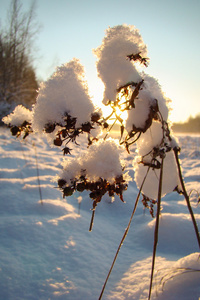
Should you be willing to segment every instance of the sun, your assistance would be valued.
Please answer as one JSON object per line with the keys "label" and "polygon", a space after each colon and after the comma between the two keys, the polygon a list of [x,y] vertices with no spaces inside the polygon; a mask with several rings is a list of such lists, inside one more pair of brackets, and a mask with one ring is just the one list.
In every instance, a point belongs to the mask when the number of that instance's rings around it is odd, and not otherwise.
{"label": "sun", "polygon": [[[125,108],[120,104],[126,102],[125,95],[124,97],[123,93],[119,93],[118,95],[120,98],[119,105],[118,105],[114,107],[115,113],[111,114],[113,113],[113,104],[112,107],[109,105],[104,105],[102,101],[104,96],[104,87],[103,83],[98,80],[97,83],[94,79],[90,82],[93,83],[90,88],[93,95],[92,100],[97,109],[101,109],[103,116],[104,119],[106,119],[112,114],[113,115],[107,120],[107,123],[111,124],[115,121],[117,117],[121,118],[123,120],[123,124],[125,122],[128,116],[128,114],[127,110],[122,109]],[[118,121],[116,121],[117,124],[121,123]]]}
{"label": "sun", "polygon": [[121,111],[119,107],[115,107],[114,111],[113,108],[109,105],[103,105],[102,103],[101,109],[103,114],[103,118],[108,120],[106,120],[108,124],[112,124],[115,121],[120,124],[119,120],[122,119],[124,124],[128,116],[128,112],[126,111]]}

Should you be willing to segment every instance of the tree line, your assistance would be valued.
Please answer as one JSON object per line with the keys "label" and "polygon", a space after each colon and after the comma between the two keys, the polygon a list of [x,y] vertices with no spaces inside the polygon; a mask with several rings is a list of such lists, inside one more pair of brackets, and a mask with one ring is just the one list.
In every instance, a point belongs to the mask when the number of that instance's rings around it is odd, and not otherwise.
{"label": "tree line", "polygon": [[32,53],[33,39],[38,31],[38,26],[35,26],[34,21],[35,3],[33,2],[28,12],[24,13],[22,11],[22,5],[19,0],[12,0],[8,14],[7,22],[6,26],[0,28],[0,120],[11,111],[16,105],[21,104],[28,108],[35,102],[37,95],[38,83],[35,72],[31,55]]}
{"label": "tree line", "polygon": [[176,132],[187,132],[196,133],[200,133],[200,114],[199,114],[195,117],[190,116],[188,120],[186,122],[182,123],[174,123],[172,127],[172,129]]}

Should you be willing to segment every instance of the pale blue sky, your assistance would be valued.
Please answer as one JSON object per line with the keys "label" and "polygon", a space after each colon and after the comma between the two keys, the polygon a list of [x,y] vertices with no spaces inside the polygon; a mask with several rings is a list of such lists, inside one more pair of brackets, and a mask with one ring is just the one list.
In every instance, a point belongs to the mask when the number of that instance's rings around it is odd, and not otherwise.
{"label": "pale blue sky", "polygon": [[[34,50],[34,54],[37,59],[35,64],[37,73],[42,80],[46,80],[53,72],[56,66],[69,61],[74,57],[79,58],[81,62],[85,67],[87,76],[92,92],[95,93],[102,91],[102,86],[96,78],[95,59],[92,53],[92,49],[100,45],[104,36],[104,32],[106,28],[125,23],[134,25],[139,29],[145,43],[147,44],[150,63],[149,67],[145,69],[146,72],[158,79],[167,97],[171,98],[172,102],[173,111],[171,115],[171,121],[177,121],[186,120],[190,115],[194,116],[200,113],[200,75],[199,77],[200,66],[200,0],[114,0],[36,0],[36,20],[41,25],[41,29],[35,42],[36,50]],[[5,24],[5,17],[11,1],[9,0],[0,0],[0,15],[1,23]],[[30,6],[32,0],[20,0],[25,10]]]}

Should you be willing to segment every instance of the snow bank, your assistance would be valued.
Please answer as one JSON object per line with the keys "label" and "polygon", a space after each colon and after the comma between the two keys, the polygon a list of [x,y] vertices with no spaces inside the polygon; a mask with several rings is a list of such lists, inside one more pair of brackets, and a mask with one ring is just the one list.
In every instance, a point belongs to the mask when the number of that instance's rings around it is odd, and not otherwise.
{"label": "snow bank", "polygon": [[[151,299],[165,300],[186,299],[198,299],[199,295],[200,265],[199,253],[194,253],[182,258],[176,262],[168,260],[163,257],[156,257],[156,264],[157,272],[155,275],[155,283]],[[151,259],[153,258],[149,257],[145,259],[137,262],[131,266],[117,285],[114,291],[108,296],[107,300],[146,300],[148,297],[149,279],[149,275],[151,267]]]}
{"label": "snow bank", "polygon": [[[91,200],[86,193],[82,193],[83,201],[79,203],[80,193],[76,192],[70,197],[63,199],[60,192],[50,180],[61,171],[60,161],[63,157],[58,148],[50,148],[43,136],[30,135],[23,143],[10,136],[9,131],[3,127],[0,131],[0,162],[1,166],[0,175],[1,205],[0,216],[0,254],[3,258],[0,262],[0,299],[39,299],[43,300],[50,299],[91,300],[98,299],[101,289],[114,256],[130,217],[138,191],[134,182],[129,182],[129,187],[124,194],[125,205],[118,201],[112,202],[103,200],[96,210],[95,225],[92,232],[88,232],[89,223],[91,216]],[[170,300],[174,299],[189,300],[197,299],[200,295],[199,277],[198,272],[179,274],[169,280],[177,268],[199,268],[199,261],[196,261],[198,248],[194,231],[187,207],[179,202],[184,197],[175,193],[170,193],[165,199],[160,219],[159,238],[155,272],[153,298],[157,289],[159,295],[158,300]],[[150,277],[152,254],[153,236],[155,221],[148,213],[143,214],[143,204],[139,201],[138,207],[132,225],[120,252],[107,285],[103,299],[121,300],[130,299],[147,299]],[[199,162],[198,157],[188,158],[199,144],[200,138],[191,137],[190,144],[188,137],[180,139],[182,145],[183,159],[182,167],[184,172],[189,170],[191,164],[193,171],[193,175],[199,176]],[[43,204],[41,205],[37,179],[37,174],[34,144],[37,146],[38,164]],[[192,183],[194,188],[199,190],[198,181],[192,181],[194,177],[185,177],[186,183]],[[194,212],[199,225],[199,209],[195,201]],[[129,157],[126,161],[128,169],[132,170],[132,163]],[[79,148],[74,148],[76,158],[80,156]]]}

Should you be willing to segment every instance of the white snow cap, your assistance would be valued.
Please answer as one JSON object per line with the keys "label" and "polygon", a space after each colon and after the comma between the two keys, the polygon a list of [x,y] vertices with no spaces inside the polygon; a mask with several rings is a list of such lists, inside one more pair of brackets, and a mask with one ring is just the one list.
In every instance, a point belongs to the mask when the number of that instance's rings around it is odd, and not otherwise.
{"label": "white snow cap", "polygon": [[63,124],[63,118],[67,112],[72,117],[77,119],[76,127],[80,126],[82,124],[91,120],[91,113],[94,112],[94,107],[90,97],[88,93],[88,87],[84,77],[84,69],[79,60],[74,58],[73,60],[57,68],[56,72],[52,76],[51,78],[41,85],[36,103],[33,112],[33,129],[40,132],[44,129],[45,125],[55,123]]}
{"label": "white snow cap", "polygon": [[[173,151],[171,151],[166,153],[166,156],[164,160],[163,171],[162,196],[161,194],[162,197],[168,193],[172,192],[177,186],[180,186],[180,181],[178,176],[178,172],[174,155]],[[156,200],[158,196],[158,190],[160,173],[160,169],[153,169],[151,168],[145,181],[142,191],[143,194],[151,199],[155,199]],[[145,176],[147,171],[148,167],[143,165],[142,163],[138,164],[134,164],[135,168],[135,181],[137,185],[139,189]]]}
{"label": "white snow cap", "polygon": [[[154,148],[159,148],[166,144],[171,148],[175,143],[173,138],[170,142],[167,137],[163,138],[163,133],[162,124],[158,122],[153,122],[150,128],[146,132],[142,134],[140,138],[137,142],[137,149],[138,155],[134,160],[133,164],[135,171],[135,181],[139,189],[145,176],[148,168],[148,166],[145,166],[140,162],[142,157],[144,162],[150,163],[152,159],[151,152]],[[166,152],[166,156],[164,160],[162,196],[173,191],[177,187],[175,186],[180,186],[180,182],[178,172],[174,155],[173,150]],[[151,168],[148,174],[148,176],[144,184],[142,191],[143,194],[152,199],[157,199],[158,194],[158,190],[160,169],[153,169]],[[158,157],[155,158],[160,162],[162,160]]]}
{"label": "white snow cap", "polygon": [[147,74],[143,73],[144,87],[149,93],[151,97],[152,98],[157,100],[158,102],[159,110],[162,115],[163,120],[167,121],[168,117],[169,109],[169,99],[165,96],[159,83],[158,80],[151,76]]}
{"label": "white snow cap", "polygon": [[108,100],[115,101],[116,93],[116,89],[125,84],[131,81],[137,82],[141,80],[141,76],[140,75],[134,66],[132,61],[127,59],[127,55],[142,53],[141,54],[142,57],[146,57],[147,51],[146,47],[138,30],[134,26],[126,25],[119,25],[114,27],[106,29],[106,35],[103,40],[102,45],[95,49],[93,51],[97,58],[97,69],[99,77],[101,78],[105,86],[104,97],[103,103],[106,104]]}
{"label": "white snow cap", "polygon": [[135,107],[128,111],[128,117],[126,121],[126,130],[130,133],[132,130],[133,125],[138,128],[144,128],[145,124],[149,117],[150,111],[151,106],[155,104],[155,99],[157,100],[157,104],[160,112],[162,116],[163,120],[167,121],[169,108],[168,110],[168,100],[163,94],[160,86],[157,80],[149,75],[143,74],[143,79],[144,81],[138,96],[135,100],[134,105],[135,103]]}
{"label": "white snow cap", "polygon": [[142,129],[144,128],[147,120],[148,120],[150,112],[150,108],[153,103],[154,99],[152,97],[151,99],[151,94],[146,90],[141,90],[139,94],[138,99],[135,99],[135,107],[128,111],[128,116],[126,120],[126,124],[125,126],[128,133],[130,133],[133,129],[133,125],[137,128],[139,128],[143,131]]}
{"label": "white snow cap", "polygon": [[82,154],[79,158],[74,158],[71,160],[66,160],[63,165],[63,171],[59,174],[59,178],[63,179],[70,185],[72,180],[73,182],[76,177],[77,179],[82,175],[84,169],[84,173],[89,181],[96,181],[101,178],[105,179],[111,183],[113,183],[116,177],[122,175],[122,164],[120,160],[120,150],[119,148],[113,139],[107,139],[106,141],[100,140],[88,148],[86,153]]}
{"label": "white snow cap", "polygon": [[14,111],[7,116],[2,119],[3,122],[8,125],[13,125],[18,126],[22,125],[23,122],[26,121],[31,123],[32,121],[32,111],[31,111],[23,106],[21,105],[19,105],[15,107]]}

